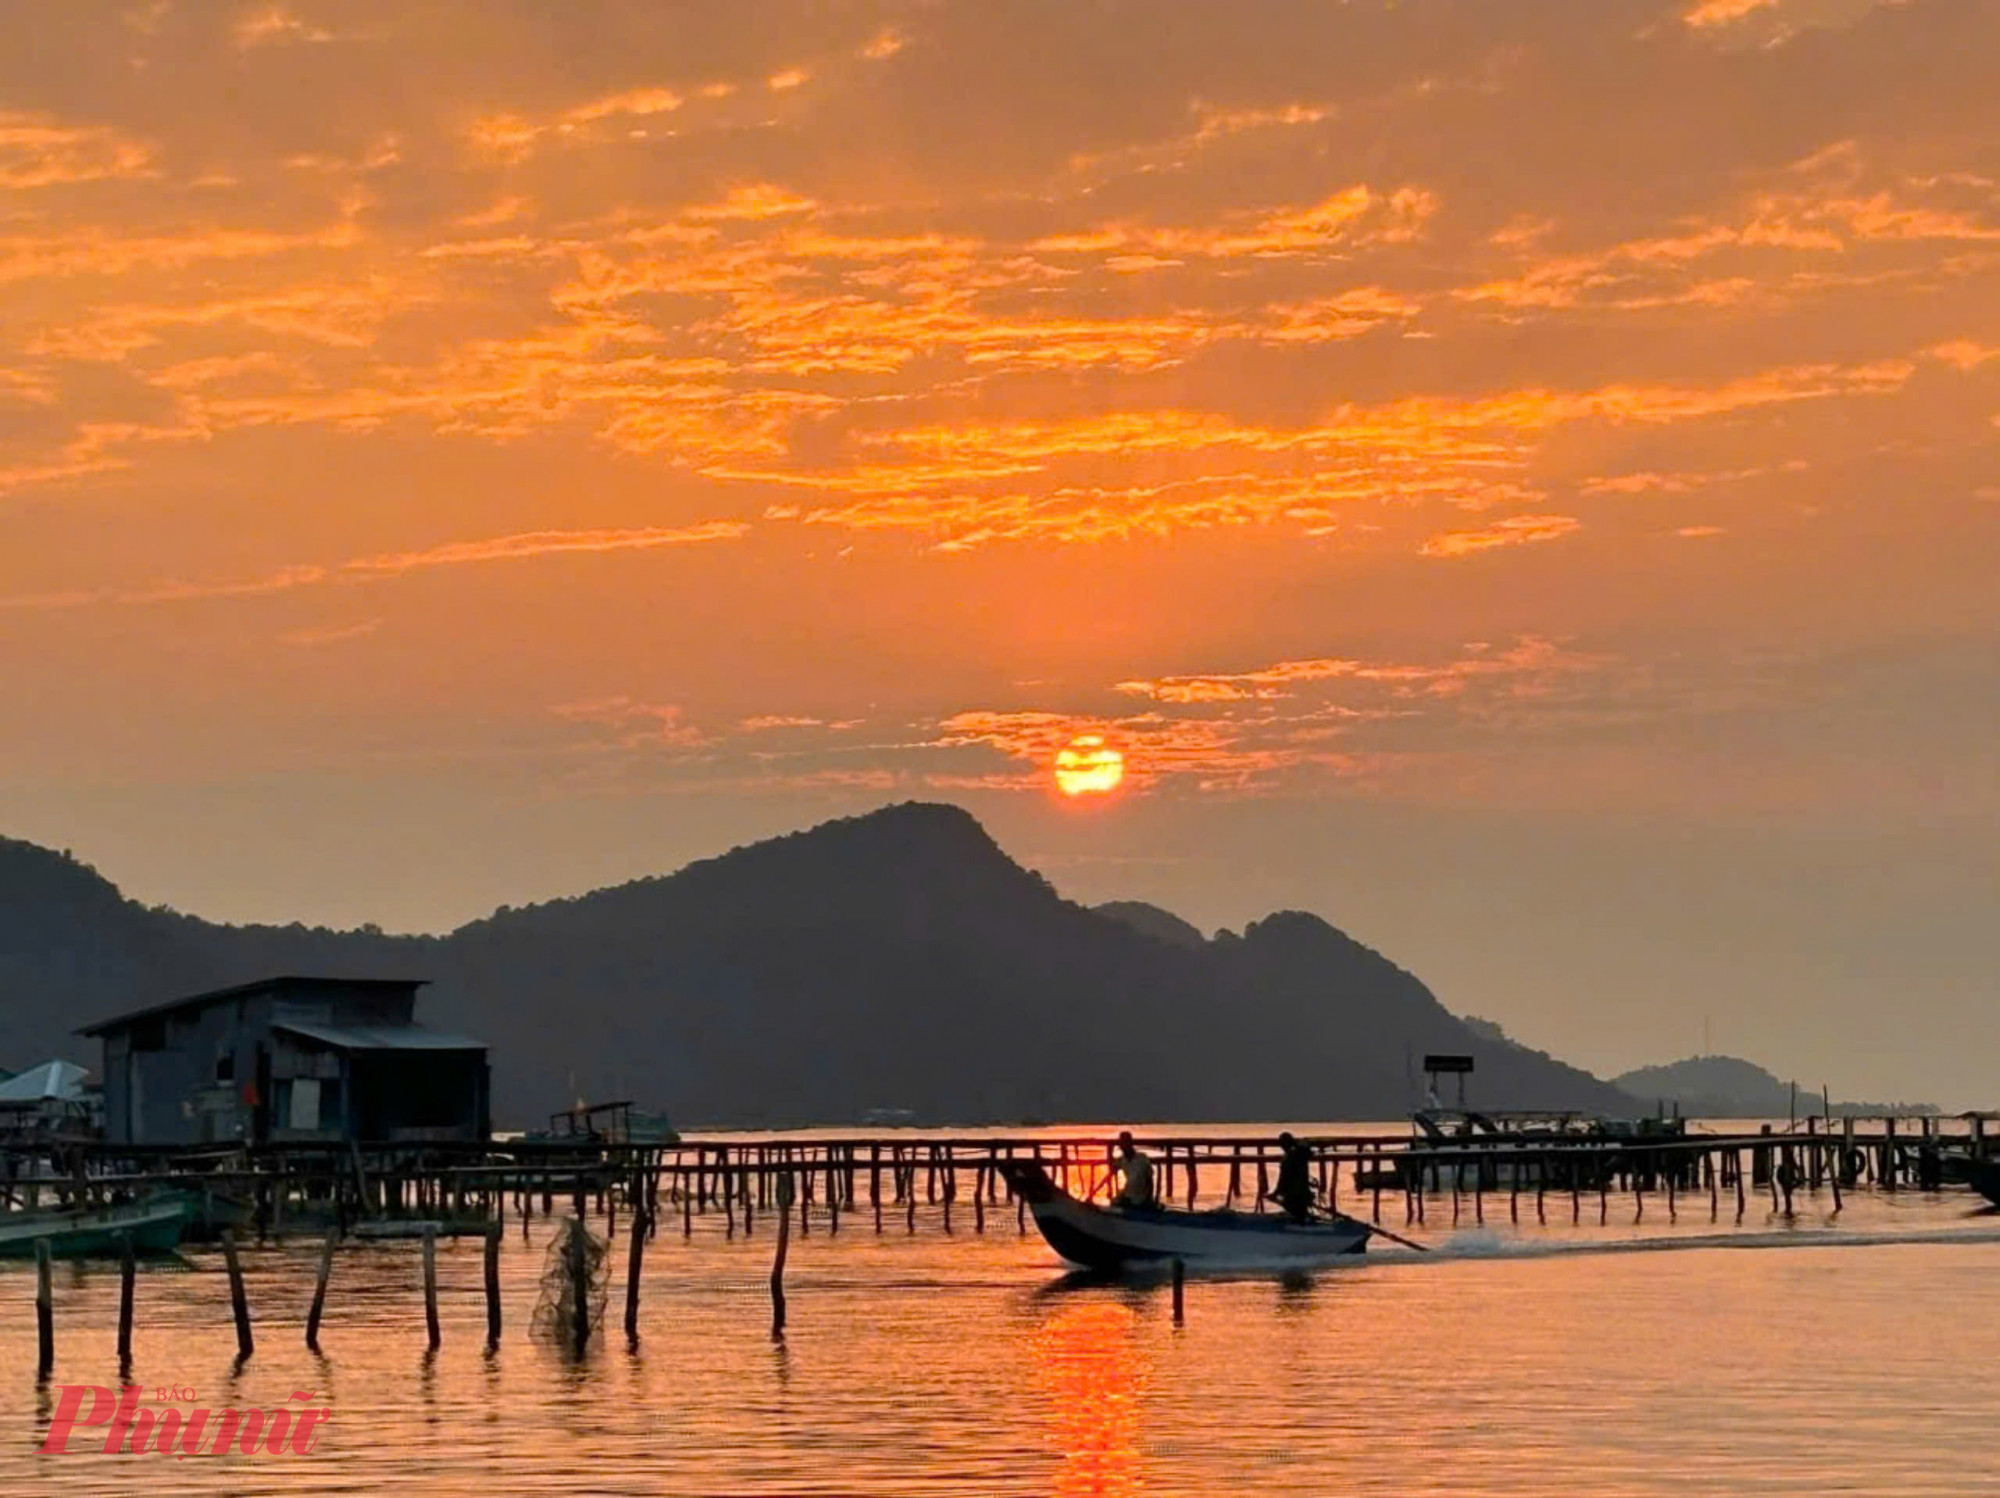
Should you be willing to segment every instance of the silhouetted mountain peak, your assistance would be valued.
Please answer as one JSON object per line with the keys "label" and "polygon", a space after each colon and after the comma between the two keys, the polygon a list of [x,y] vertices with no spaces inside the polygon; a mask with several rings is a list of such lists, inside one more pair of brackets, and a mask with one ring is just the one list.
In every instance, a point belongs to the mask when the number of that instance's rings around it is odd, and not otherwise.
{"label": "silhouetted mountain peak", "polygon": [[1001,917],[1022,907],[1062,903],[1046,880],[1011,860],[970,813],[956,806],[908,801],[737,848],[670,873],[520,910],[504,911],[477,925],[522,928],[628,927],[654,920],[672,923],[696,915],[707,922],[823,925],[890,910],[912,919],[974,909]]}
{"label": "silhouetted mountain peak", "polygon": [[1249,948],[1271,954],[1323,955],[1364,953],[1370,951],[1317,914],[1297,910],[1286,910],[1273,913],[1246,926],[1242,938]]}
{"label": "silhouetted mountain peak", "polygon": [[0,837],[0,901],[17,912],[63,908],[89,909],[115,907],[124,902],[118,888],[90,866],[74,859],[67,851],[59,852],[25,841]]}
{"label": "silhouetted mountain peak", "polygon": [[1113,920],[1154,939],[1179,948],[1198,950],[1208,945],[1206,939],[1198,928],[1171,912],[1150,903],[1139,901],[1112,901],[1092,907],[1095,913]]}

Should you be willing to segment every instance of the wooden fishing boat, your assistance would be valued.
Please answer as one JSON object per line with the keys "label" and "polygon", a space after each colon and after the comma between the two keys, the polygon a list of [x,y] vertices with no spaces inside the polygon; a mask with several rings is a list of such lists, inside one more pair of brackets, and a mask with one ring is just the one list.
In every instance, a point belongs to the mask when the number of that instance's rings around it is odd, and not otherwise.
{"label": "wooden fishing boat", "polygon": [[1374,1230],[1367,1223],[1340,1215],[1299,1224],[1280,1214],[1263,1215],[1227,1210],[1196,1212],[1168,1208],[1118,1209],[1099,1207],[1060,1190],[1039,1163],[1005,1159],[997,1166],[1012,1189],[1025,1200],[1045,1241],[1063,1259],[1090,1270],[1112,1271],[1179,1259],[1190,1267],[1286,1267],[1326,1261],[1361,1252]]}
{"label": "wooden fishing boat", "polygon": [[1996,1206],[2000,1206],[2000,1161],[1969,1156],[1962,1161],[1961,1170],[1964,1178],[1973,1189]]}
{"label": "wooden fishing boat", "polygon": [[170,1253],[179,1243],[187,1224],[198,1212],[199,1204],[180,1194],[165,1194],[125,1203],[70,1209],[0,1212],[0,1257],[32,1257],[38,1240],[48,1239],[53,1258],[118,1257],[127,1238],[138,1255]]}

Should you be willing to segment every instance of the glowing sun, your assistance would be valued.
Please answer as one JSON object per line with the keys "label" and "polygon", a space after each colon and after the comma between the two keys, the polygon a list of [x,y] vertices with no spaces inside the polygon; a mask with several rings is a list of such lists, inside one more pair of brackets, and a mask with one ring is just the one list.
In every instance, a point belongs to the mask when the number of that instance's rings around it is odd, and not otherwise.
{"label": "glowing sun", "polygon": [[1066,796],[1075,797],[1107,794],[1118,787],[1124,777],[1124,757],[1119,751],[1107,745],[1102,735],[1084,734],[1075,737],[1055,754],[1053,772],[1057,789]]}

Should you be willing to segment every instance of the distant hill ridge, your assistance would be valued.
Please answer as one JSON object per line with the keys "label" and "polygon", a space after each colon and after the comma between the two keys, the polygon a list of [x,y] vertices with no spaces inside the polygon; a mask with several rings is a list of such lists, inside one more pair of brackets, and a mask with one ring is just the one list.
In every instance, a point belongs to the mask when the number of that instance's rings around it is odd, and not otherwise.
{"label": "distant hill ridge", "polygon": [[[1662,1100],[1689,1117],[1738,1118],[1783,1118],[1796,1106],[1801,1116],[1822,1112],[1822,1088],[1785,1082],[1764,1068],[1736,1057],[1710,1055],[1631,1070],[1614,1079],[1614,1084],[1650,1105]],[[1889,1113],[1936,1113],[1934,1105],[1922,1104],[1841,1101],[1832,1105],[1832,1115],[1878,1116]]]}
{"label": "distant hill ridge", "polygon": [[1026,1119],[1246,1119],[1398,1116],[1415,1101],[1414,1065],[1426,1051],[1464,1051],[1478,1058],[1474,1094],[1482,1104],[1633,1112],[1632,1098],[1586,1073],[1451,1015],[1416,977],[1311,914],[1284,911],[1211,940],[1169,913],[1128,901],[1094,911],[1064,899],[1039,875],[1011,861],[970,814],[953,806],[909,802],[737,849],[666,875],[492,915],[442,937],[220,925],[131,902],[89,868],[28,844],[0,841],[0,1064],[22,1064],[54,1054],[95,1062],[74,1026],[158,998],[280,971],[431,977],[419,1010],[431,1023],[480,1035],[492,1045],[497,1119],[523,1124],[580,1096],[630,1096],[688,1123],[851,1123],[872,1107],[909,1108],[924,1122],[1001,1123]]}

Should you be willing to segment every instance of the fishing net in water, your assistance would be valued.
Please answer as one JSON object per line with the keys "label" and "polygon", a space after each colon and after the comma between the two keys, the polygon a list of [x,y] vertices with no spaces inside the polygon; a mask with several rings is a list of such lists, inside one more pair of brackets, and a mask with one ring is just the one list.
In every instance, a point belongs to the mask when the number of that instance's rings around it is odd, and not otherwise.
{"label": "fishing net in water", "polygon": [[593,1335],[602,1321],[607,1303],[610,1272],[607,1241],[591,1234],[577,1218],[564,1218],[547,1248],[538,1297],[531,1321],[531,1334],[537,1338],[567,1343],[575,1341],[578,1289],[581,1284],[585,1312]]}

